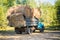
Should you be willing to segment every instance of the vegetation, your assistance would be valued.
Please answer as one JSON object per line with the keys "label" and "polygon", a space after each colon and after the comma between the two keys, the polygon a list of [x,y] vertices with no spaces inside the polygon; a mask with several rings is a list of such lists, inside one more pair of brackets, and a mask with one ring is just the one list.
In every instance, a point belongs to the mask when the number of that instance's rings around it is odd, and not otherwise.
{"label": "vegetation", "polygon": [[60,3],[59,5],[60,1],[60,0],[57,0],[55,4],[55,7],[57,11],[56,13],[57,17],[57,21],[59,25],[60,23]]}
{"label": "vegetation", "polygon": [[39,7],[37,6],[36,2],[33,0],[2,0],[4,1],[0,0],[0,27],[3,27],[1,28],[6,27],[7,27],[7,23],[8,25],[6,17],[7,14],[6,13],[8,8],[15,5],[29,5],[34,8],[34,7],[38,7],[40,9],[41,9],[41,14],[42,12],[40,20],[42,20],[44,22],[45,26],[55,26],[60,25],[60,3],[59,5],[60,1],[60,0],[57,0],[55,4],[56,5],[52,5],[49,3],[43,4],[45,3],[41,3]]}

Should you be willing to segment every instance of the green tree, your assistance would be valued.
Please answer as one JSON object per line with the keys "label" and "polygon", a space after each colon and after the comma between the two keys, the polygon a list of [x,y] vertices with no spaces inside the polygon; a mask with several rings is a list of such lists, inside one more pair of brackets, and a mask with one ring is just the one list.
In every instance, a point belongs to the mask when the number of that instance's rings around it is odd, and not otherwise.
{"label": "green tree", "polygon": [[15,0],[0,0],[0,26],[8,25],[7,24],[6,13],[8,8],[12,6],[13,6],[13,1]]}
{"label": "green tree", "polygon": [[[56,14],[56,10],[54,5],[52,5],[49,3],[43,4],[45,3],[41,3],[40,6],[42,12],[41,17],[44,21],[44,23],[48,26],[55,25],[57,23],[55,22],[56,16],[55,18]],[[53,25],[52,23],[53,21]]]}
{"label": "green tree", "polygon": [[59,25],[60,23],[60,0],[57,0],[55,4],[55,7],[57,11],[56,13],[57,17],[57,21]]}
{"label": "green tree", "polygon": [[16,3],[19,4],[26,5],[30,5],[32,7],[36,7],[36,3],[35,0],[16,0]]}

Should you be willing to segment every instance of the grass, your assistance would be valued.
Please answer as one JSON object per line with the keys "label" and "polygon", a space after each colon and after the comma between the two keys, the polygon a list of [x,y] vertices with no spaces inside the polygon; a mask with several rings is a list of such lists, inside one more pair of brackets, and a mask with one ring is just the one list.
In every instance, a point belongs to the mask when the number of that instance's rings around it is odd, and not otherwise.
{"label": "grass", "polygon": [[46,28],[44,29],[49,30],[60,30],[60,25],[55,25],[57,26],[49,26]]}
{"label": "grass", "polygon": [[13,32],[14,28],[15,27],[0,27],[0,31],[7,31],[12,30]]}
{"label": "grass", "polygon": [[[0,31],[14,31],[14,27],[12,27],[6,26],[8,27],[0,27]],[[60,26],[47,26],[49,27],[45,27],[45,30],[60,30]]]}

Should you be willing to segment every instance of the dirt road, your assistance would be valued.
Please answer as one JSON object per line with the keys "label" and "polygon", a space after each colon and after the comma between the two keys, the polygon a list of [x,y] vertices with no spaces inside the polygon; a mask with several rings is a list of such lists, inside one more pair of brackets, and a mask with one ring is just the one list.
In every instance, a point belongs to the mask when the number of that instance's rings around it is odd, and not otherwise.
{"label": "dirt road", "polygon": [[10,32],[0,32],[0,40],[60,40],[60,31],[47,31],[43,33],[38,33],[40,32],[33,33],[29,35],[27,34],[17,34],[13,31],[14,32],[8,31]]}

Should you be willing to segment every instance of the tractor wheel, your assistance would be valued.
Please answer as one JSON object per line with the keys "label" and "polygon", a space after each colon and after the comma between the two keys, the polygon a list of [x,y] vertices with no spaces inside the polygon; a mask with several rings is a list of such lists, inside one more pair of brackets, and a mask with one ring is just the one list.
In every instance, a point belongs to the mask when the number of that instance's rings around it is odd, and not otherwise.
{"label": "tractor wheel", "polygon": [[22,34],[22,31],[19,30],[19,28],[15,28],[16,35],[17,34]]}
{"label": "tractor wheel", "polygon": [[44,31],[44,29],[40,29],[40,32],[43,33]]}

